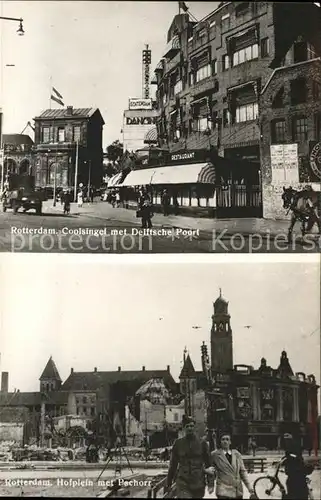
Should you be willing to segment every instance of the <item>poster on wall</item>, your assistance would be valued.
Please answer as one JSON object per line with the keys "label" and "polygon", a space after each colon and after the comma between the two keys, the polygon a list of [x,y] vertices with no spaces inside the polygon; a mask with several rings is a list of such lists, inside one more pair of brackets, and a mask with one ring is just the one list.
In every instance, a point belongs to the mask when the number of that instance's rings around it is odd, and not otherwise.
{"label": "poster on wall", "polygon": [[283,144],[281,145],[271,145],[270,148],[271,162],[272,180],[272,184],[285,183],[290,184],[299,182],[299,172],[298,149],[298,144]]}

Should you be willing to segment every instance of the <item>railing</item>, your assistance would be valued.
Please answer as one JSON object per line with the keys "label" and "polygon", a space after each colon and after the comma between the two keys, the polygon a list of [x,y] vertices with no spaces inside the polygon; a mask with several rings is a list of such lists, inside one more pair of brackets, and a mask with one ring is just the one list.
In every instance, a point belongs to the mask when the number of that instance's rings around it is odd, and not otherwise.
{"label": "railing", "polygon": [[267,469],[267,459],[265,458],[244,458],[243,461],[248,473],[253,473],[257,472],[264,473]]}

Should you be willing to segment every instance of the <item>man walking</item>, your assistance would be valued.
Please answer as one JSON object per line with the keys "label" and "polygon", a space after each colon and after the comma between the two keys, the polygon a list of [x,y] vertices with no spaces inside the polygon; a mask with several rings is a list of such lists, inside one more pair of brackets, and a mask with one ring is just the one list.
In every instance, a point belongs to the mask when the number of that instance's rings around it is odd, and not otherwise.
{"label": "man walking", "polygon": [[220,444],[220,448],[212,452],[212,463],[215,469],[216,477],[216,495],[218,499],[243,499],[243,490],[242,481],[252,496],[254,494],[254,490],[250,485],[241,454],[236,450],[231,448],[231,437],[229,433],[221,434]]}
{"label": "man walking", "polygon": [[167,480],[167,486],[165,490],[169,490],[176,477],[176,498],[200,499],[204,497],[206,484],[207,481],[209,489],[209,493],[212,493],[214,489],[214,469],[210,465],[210,454],[208,445],[205,440],[200,440],[195,433],[195,420],[191,417],[186,417],[183,421],[185,436],[176,440],[173,446]]}

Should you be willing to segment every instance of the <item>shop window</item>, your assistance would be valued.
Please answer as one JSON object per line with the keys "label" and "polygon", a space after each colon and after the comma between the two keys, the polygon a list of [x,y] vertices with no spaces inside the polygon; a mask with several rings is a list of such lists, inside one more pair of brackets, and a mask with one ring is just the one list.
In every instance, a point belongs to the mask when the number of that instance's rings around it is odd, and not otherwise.
{"label": "shop window", "polygon": [[229,57],[226,53],[226,55],[223,55],[222,62],[222,67],[223,71],[227,70],[229,67]]}
{"label": "shop window", "polygon": [[222,32],[227,31],[229,28],[230,30],[230,16],[231,15],[227,14],[223,16],[222,15],[221,24],[221,28]]}
{"label": "shop window", "polygon": [[198,82],[202,80],[211,76],[211,66],[212,65],[208,64],[204,66],[203,66],[196,71],[196,82]]}
{"label": "shop window", "polygon": [[291,105],[295,105],[299,104],[304,103],[307,101],[307,86],[305,78],[297,78],[297,79],[290,82],[291,104]]}
{"label": "shop window", "polygon": [[65,129],[63,128],[58,128],[58,142],[64,142],[65,140]]}
{"label": "shop window", "polygon": [[292,123],[293,133],[293,141],[296,142],[302,142],[307,141],[307,121],[306,117],[298,117],[294,118]]}
{"label": "shop window", "polygon": [[258,44],[254,44],[252,45],[237,51],[233,53],[233,66],[236,66],[245,62],[258,58]]}
{"label": "shop window", "polygon": [[261,57],[263,58],[268,56],[269,54],[269,38],[265,38],[261,40]]}
{"label": "shop window", "polygon": [[43,127],[42,132],[42,142],[45,143],[49,143],[50,139],[50,128],[48,127]]}
{"label": "shop window", "polygon": [[286,139],[286,124],[284,119],[280,119],[282,120],[278,120],[272,121],[271,126],[271,133],[272,143],[276,144],[277,143],[285,143]]}
{"label": "shop window", "polygon": [[245,105],[237,107],[236,108],[236,123],[251,121],[257,119],[258,115],[258,104],[256,103],[253,103]]}

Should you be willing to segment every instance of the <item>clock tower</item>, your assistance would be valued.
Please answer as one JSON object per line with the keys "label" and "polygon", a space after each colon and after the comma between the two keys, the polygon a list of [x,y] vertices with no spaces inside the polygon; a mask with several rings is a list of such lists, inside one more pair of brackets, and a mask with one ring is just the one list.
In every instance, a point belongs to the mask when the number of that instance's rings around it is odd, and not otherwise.
{"label": "clock tower", "polygon": [[211,362],[212,372],[218,372],[223,373],[230,369],[233,369],[233,355],[232,332],[230,322],[230,316],[228,312],[228,302],[223,299],[220,288],[220,295],[214,303],[214,313],[212,316],[211,343]]}

